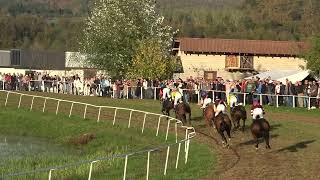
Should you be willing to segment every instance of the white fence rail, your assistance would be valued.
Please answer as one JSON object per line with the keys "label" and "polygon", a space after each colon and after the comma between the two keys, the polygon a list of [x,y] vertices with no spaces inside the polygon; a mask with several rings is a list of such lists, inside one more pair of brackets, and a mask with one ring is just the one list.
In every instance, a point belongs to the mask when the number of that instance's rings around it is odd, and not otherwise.
{"label": "white fence rail", "polygon": [[[21,102],[24,97],[32,98],[29,108],[33,110],[34,103],[36,99],[43,99],[45,103],[41,104],[40,103],[42,112],[46,111],[48,100],[56,101],[56,105],[55,114],[57,115],[60,113],[59,108],[62,102],[71,104],[69,110],[69,117],[71,117],[73,112],[73,108],[76,104],[85,106],[83,113],[83,118],[86,118],[87,112],[87,108],[90,107],[98,109],[97,119],[96,120],[98,124],[100,120],[101,111],[106,108],[107,109],[112,109],[114,112],[112,120],[112,124],[115,125],[117,122],[117,111],[122,110],[130,112],[130,115],[128,119],[128,128],[131,128],[132,112],[143,113],[143,123],[141,127],[141,133],[144,133],[147,116],[150,115],[158,116],[158,122],[155,128],[156,132],[155,136],[158,136],[160,129],[160,122],[167,119],[167,124],[165,132],[165,141],[167,141],[169,133],[170,125],[174,122],[175,143],[162,145],[162,146],[141,151],[117,155],[109,157],[99,158],[87,161],[55,167],[50,167],[36,170],[28,172],[16,173],[9,174],[0,176],[0,179],[7,177],[18,176],[22,176],[30,174],[34,174],[42,172],[47,172],[49,180],[51,179],[53,173],[58,170],[64,170],[70,167],[79,166],[85,164],[89,165],[88,179],[92,179],[92,173],[94,166],[94,164],[100,161],[105,161],[112,160],[118,158],[125,158],[125,162],[123,174],[123,179],[126,179],[127,162],[130,161],[130,157],[135,156],[141,154],[145,154],[148,156],[148,160],[146,163],[146,180],[149,176],[150,166],[150,154],[159,150],[163,149],[167,150],[166,161],[164,167],[163,175],[166,175],[167,171],[167,165],[170,151],[170,147],[178,146],[178,150],[177,155],[175,158],[175,168],[178,168],[179,158],[181,148],[181,144],[184,144],[184,151],[185,163],[187,163],[190,144],[190,140],[195,136],[195,129],[191,127],[184,126],[180,120],[167,116],[159,114],[138,110],[126,108],[107,106],[99,106],[91,104],[73,101],[41,96],[38,96],[9,91],[0,90],[0,93],[4,93],[4,106],[9,106],[10,97],[14,95],[19,97],[19,101],[16,107],[19,109],[21,106]],[[181,140],[178,139],[178,129],[185,131],[185,137]]]}
{"label": "white fence rail", "polygon": [[[101,96],[108,95],[113,98],[127,98],[152,99],[156,100],[161,98],[159,94],[161,87],[147,87],[149,88],[130,86],[125,86],[123,90],[117,91],[111,88],[102,88],[101,85],[97,85],[95,88],[91,88],[84,85],[78,86],[78,87],[72,83],[58,82],[49,82],[50,86],[44,81],[32,81],[27,84],[23,85],[15,84],[16,88],[12,88],[18,90],[33,91],[38,91],[58,93],[62,93],[78,95],[88,95],[93,94],[97,96]],[[269,105],[273,105],[277,107],[283,106],[292,107],[299,107],[311,109],[313,107],[320,107],[320,97],[316,97],[296,95],[286,95],[270,94],[244,93],[236,92],[238,103],[247,104],[251,104],[254,99],[258,99],[261,104]],[[183,89],[183,97],[186,102],[201,103],[201,94],[203,91],[208,93],[212,99],[221,99],[228,100],[228,95],[231,94],[224,91],[209,90],[191,89]],[[2,90],[13,90],[8,87],[2,82]],[[55,86],[52,84],[56,84]]]}

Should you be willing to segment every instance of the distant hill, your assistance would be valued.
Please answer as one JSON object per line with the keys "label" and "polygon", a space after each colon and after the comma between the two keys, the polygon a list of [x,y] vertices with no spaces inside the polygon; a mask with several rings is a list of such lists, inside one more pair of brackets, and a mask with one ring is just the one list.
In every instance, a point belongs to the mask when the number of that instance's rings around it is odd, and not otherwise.
{"label": "distant hill", "polygon": [[83,14],[87,11],[87,4],[89,0],[1,0],[0,5],[1,9],[8,11],[11,15],[16,15],[26,13],[30,14],[34,14],[46,16],[79,16]]}
{"label": "distant hill", "polygon": [[[3,9],[8,10],[11,15],[16,15],[24,13],[35,14],[46,16],[61,16],[59,15],[79,16],[84,14],[87,12],[88,4],[90,0],[0,0],[0,7]],[[245,0],[157,0],[158,8],[164,11],[170,11],[178,9],[186,9],[203,8],[210,9],[214,10],[229,7],[233,7],[241,5]]]}
{"label": "distant hill", "polygon": [[[320,36],[320,0],[155,0],[157,3],[157,8],[161,14],[165,16],[165,22],[174,28],[179,30],[177,36],[182,37],[202,37],[225,38],[256,39],[283,40],[304,40],[311,36]],[[84,18],[88,13],[88,5],[95,0],[0,0],[0,48],[29,48],[40,49],[71,50],[76,48],[77,42],[76,37],[81,28]]]}

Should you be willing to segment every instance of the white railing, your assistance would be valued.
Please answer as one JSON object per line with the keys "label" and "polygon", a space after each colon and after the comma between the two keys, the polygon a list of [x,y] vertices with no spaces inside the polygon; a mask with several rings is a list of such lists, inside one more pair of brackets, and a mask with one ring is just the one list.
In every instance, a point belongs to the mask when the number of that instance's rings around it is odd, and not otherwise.
{"label": "white railing", "polygon": [[[238,103],[242,102],[241,103],[245,105],[252,102],[253,96],[257,97],[261,104],[268,100],[272,99],[272,104],[275,104],[276,107],[283,106],[298,107],[302,107],[310,109],[314,106],[320,103],[320,97],[303,96],[293,95],[262,94],[252,93],[254,94],[235,92],[239,98]],[[44,81],[31,81],[25,89],[29,91],[36,90],[34,89],[40,85],[40,91],[44,91],[57,93],[59,92],[69,94],[80,95],[78,94],[86,95],[90,95],[90,88],[84,85],[84,83],[82,87],[75,87],[73,83],[60,82],[56,81],[57,86],[53,86],[53,81],[46,81],[52,84],[49,87],[45,85]],[[159,94],[161,87],[147,87],[125,86],[125,88],[120,92],[113,89],[109,87],[111,89],[108,93],[112,98],[116,98],[120,95],[124,98],[128,99],[131,98],[148,99],[152,99],[156,100],[161,98]],[[182,89],[184,95],[189,97],[183,97],[186,101],[190,101],[196,103],[200,103],[201,99],[201,92],[204,91],[208,93],[210,92],[212,96],[210,97],[213,99],[217,99],[217,95],[221,97],[226,100],[228,99],[227,94],[232,94],[225,91],[210,90],[190,89]],[[95,87],[93,95],[102,96],[104,90],[102,89],[100,84]],[[3,82],[3,89],[6,88]],[[302,106],[301,101],[304,101]],[[39,83],[36,86],[35,83]],[[33,85],[30,84],[33,82]],[[19,89],[18,87],[15,89]]]}
{"label": "white railing", "polygon": [[[190,140],[196,135],[195,130],[193,127],[184,126],[180,120],[167,116],[159,114],[138,110],[126,108],[107,106],[99,106],[91,104],[79,102],[60,99],[48,97],[25,94],[19,93],[17,92],[0,90],[0,92],[5,93],[5,97],[4,106],[8,106],[8,103],[10,99],[10,95],[15,95],[19,96],[19,101],[17,105],[17,109],[21,108],[21,104],[23,97],[32,97],[29,108],[30,108],[30,112],[33,109],[35,100],[37,98],[45,100],[41,106],[42,112],[45,112],[48,100],[52,100],[57,102],[55,112],[56,116],[60,113],[59,108],[62,102],[71,103],[68,116],[71,117],[73,112],[73,106],[77,104],[85,106],[83,114],[83,118],[86,118],[87,112],[88,107],[98,108],[98,114],[96,120],[98,124],[101,120],[101,111],[106,108],[107,109],[112,109],[114,112],[112,122],[114,126],[116,123],[118,110],[124,110],[130,112],[127,128],[131,128],[132,113],[136,112],[144,114],[143,123],[141,129],[141,133],[143,134],[145,129],[146,119],[147,115],[154,115],[159,117],[157,125],[155,128],[156,132],[155,136],[159,135],[160,126],[160,122],[164,119],[168,121],[165,132],[165,141],[169,140],[168,139],[169,131],[171,123],[174,122],[175,142],[176,143],[163,145],[159,147],[147,149],[147,150],[140,151],[117,155],[109,157],[99,158],[92,160],[71,164],[67,164],[62,166],[56,167],[50,167],[36,170],[28,172],[16,173],[5,175],[0,176],[0,179],[5,177],[20,176],[42,172],[48,172],[48,179],[50,180],[53,172],[59,170],[63,170],[69,167],[82,165],[83,164],[90,164],[88,179],[91,179],[92,173],[94,163],[101,161],[111,160],[117,158],[125,158],[125,162],[124,169],[123,179],[126,179],[126,174],[127,164],[129,157],[140,154],[147,153],[148,158],[146,166],[146,177],[148,180],[150,168],[149,166],[150,162],[150,153],[154,152],[161,149],[167,149],[166,158],[164,169],[164,174],[166,176],[168,159],[170,151],[170,147],[178,146],[178,150],[176,158],[175,168],[177,169],[178,165],[181,147],[181,144],[184,144],[185,149],[184,154],[185,159],[185,163],[187,163],[190,144]],[[178,141],[178,128],[182,129],[185,133],[184,139]]]}
{"label": "white railing", "polygon": [[[248,102],[252,102],[254,98],[255,99],[256,99],[263,105],[265,101],[273,101],[268,103],[273,103],[275,104],[277,108],[283,105],[290,107],[294,107],[292,108],[298,107],[297,105],[298,99],[302,100],[303,102],[303,107],[310,109],[311,109],[312,105],[311,106],[311,101],[314,101],[314,104],[317,104],[320,97],[301,96],[295,95],[285,95],[266,94],[248,93],[234,92],[228,94],[235,94],[238,98],[243,100],[241,101],[238,100],[238,103],[243,103],[241,104],[246,105]],[[205,92],[211,92],[212,94],[212,98],[215,99],[218,97],[214,96],[218,93],[222,93],[226,100],[228,98],[226,92],[224,91],[218,91],[208,90]],[[251,96],[249,100],[248,99],[249,96]],[[268,99],[271,97],[271,100]],[[302,106],[301,103],[300,106]]]}

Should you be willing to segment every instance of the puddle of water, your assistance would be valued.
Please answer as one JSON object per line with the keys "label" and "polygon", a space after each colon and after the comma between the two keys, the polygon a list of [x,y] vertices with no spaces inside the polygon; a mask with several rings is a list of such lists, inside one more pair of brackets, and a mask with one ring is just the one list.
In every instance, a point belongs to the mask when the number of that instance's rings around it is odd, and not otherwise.
{"label": "puddle of water", "polygon": [[15,159],[21,159],[27,156],[49,155],[58,155],[62,154],[71,153],[71,149],[55,144],[43,139],[30,137],[24,137],[6,136],[0,135],[0,162],[6,161],[5,160],[14,158]]}

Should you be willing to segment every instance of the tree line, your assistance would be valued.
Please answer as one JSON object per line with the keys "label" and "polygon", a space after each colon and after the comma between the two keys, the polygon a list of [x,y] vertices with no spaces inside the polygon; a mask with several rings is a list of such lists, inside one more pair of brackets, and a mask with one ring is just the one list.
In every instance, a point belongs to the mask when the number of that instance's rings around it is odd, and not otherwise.
{"label": "tree line", "polygon": [[[165,24],[169,25],[178,30],[176,37],[200,37],[254,39],[287,40],[305,40],[313,36],[318,36],[320,33],[320,1],[316,0],[157,0],[157,9],[165,18]],[[41,0],[34,1],[4,0],[0,2],[1,6],[0,15],[0,48],[5,49],[13,48],[36,49],[61,50],[69,51],[74,49],[77,44],[77,36],[81,36],[81,28],[88,13],[90,14],[89,1],[85,0],[73,1],[77,4],[62,6],[70,1],[58,0],[53,1]]]}

